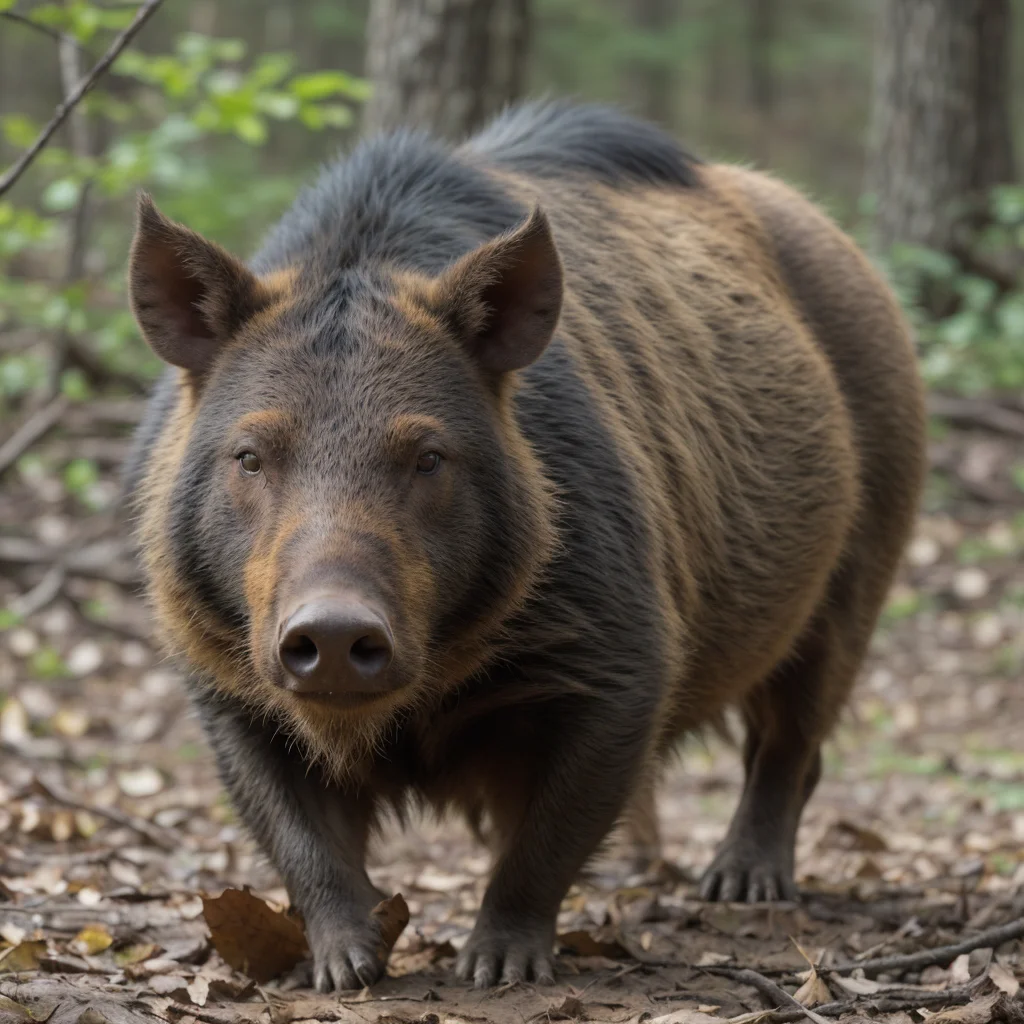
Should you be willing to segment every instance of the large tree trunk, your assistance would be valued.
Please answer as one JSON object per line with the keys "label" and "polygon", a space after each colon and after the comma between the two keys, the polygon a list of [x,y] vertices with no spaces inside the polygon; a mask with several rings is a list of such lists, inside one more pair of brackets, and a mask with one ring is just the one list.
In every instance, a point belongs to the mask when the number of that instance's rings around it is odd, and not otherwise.
{"label": "large tree trunk", "polygon": [[368,28],[367,73],[374,91],[365,109],[364,128],[370,132],[405,125],[424,127],[450,138],[461,138],[521,93],[524,81],[529,25],[529,0],[372,0]]}
{"label": "large tree trunk", "polygon": [[748,0],[748,38],[747,42],[750,97],[752,107],[763,120],[767,121],[773,113],[775,94],[772,60],[772,49],[775,35],[776,15],[776,0]]}
{"label": "large tree trunk", "polygon": [[[675,77],[673,66],[652,53],[635,60],[630,76],[638,107],[644,116],[664,126],[671,126],[672,122]],[[659,39],[672,28],[675,0],[634,0],[630,5],[635,26],[647,37]]]}
{"label": "large tree trunk", "polygon": [[1009,76],[1010,0],[884,0],[877,49],[872,123],[867,184],[876,201],[875,245],[884,252],[900,241],[946,251],[952,248],[955,224],[971,201],[999,182],[1010,180],[1013,172]]}

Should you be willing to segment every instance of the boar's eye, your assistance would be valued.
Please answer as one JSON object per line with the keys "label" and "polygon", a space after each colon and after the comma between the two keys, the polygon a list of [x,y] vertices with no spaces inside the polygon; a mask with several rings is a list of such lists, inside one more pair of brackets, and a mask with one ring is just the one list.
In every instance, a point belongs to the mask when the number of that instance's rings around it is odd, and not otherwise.
{"label": "boar's eye", "polygon": [[260,473],[261,469],[261,461],[257,455],[250,451],[242,452],[238,457],[238,461],[242,472],[248,475],[256,475]]}
{"label": "boar's eye", "polygon": [[442,457],[437,451],[428,451],[420,454],[416,466],[417,472],[422,475],[434,475],[439,469],[442,461]]}

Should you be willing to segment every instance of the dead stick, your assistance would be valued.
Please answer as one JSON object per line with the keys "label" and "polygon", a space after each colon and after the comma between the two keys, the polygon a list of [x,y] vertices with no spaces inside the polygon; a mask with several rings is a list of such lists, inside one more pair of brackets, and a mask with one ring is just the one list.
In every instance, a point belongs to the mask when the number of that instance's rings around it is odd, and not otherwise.
{"label": "dead stick", "polygon": [[773,1009],[792,1008],[794,1011],[798,1009],[809,1019],[818,1024],[823,1024],[824,1018],[811,1009],[803,1006],[786,991],[769,979],[755,971],[748,969],[735,969],[720,967],[705,967],[701,969],[709,973],[725,977],[754,988],[771,1004]]}
{"label": "dead stick", "polygon": [[32,144],[0,179],[0,196],[9,190],[34,160],[77,105],[109,68],[132,39],[161,5],[162,0],[147,0],[138,9],[132,21],[115,39],[101,59],[57,108],[49,123],[45,126]]}
{"label": "dead stick", "polygon": [[137,816],[123,812],[116,808],[99,806],[82,801],[56,783],[37,778],[35,784],[47,795],[56,802],[74,809],[99,815],[114,823],[135,831],[158,847],[168,852],[175,852],[181,848],[182,844],[180,837]]}
{"label": "dead stick", "polygon": [[1024,937],[1024,918],[1019,918],[1004,925],[983,931],[974,936],[959,943],[905,955],[878,958],[859,962],[852,962],[829,968],[833,973],[848,974],[860,967],[866,972],[905,971],[914,970],[934,965],[946,965],[960,955],[984,947],[996,948],[1004,942]]}
{"label": "dead stick", "polygon": [[12,464],[33,444],[55,426],[68,407],[68,399],[61,394],[27,418],[7,441],[0,445],[0,474]]}

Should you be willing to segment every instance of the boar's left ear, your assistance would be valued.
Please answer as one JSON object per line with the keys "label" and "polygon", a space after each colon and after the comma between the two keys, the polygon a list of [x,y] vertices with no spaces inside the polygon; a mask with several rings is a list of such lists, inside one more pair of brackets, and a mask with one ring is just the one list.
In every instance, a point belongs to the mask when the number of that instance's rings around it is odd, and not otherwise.
{"label": "boar's left ear", "polygon": [[462,257],[434,282],[433,305],[486,371],[500,373],[520,369],[534,362],[549,344],[559,318],[563,293],[562,267],[546,216],[538,206],[520,226]]}
{"label": "boar's left ear", "polygon": [[130,298],[133,313],[150,347],[164,361],[200,376],[208,370],[222,346],[244,322],[269,301],[256,275],[223,249],[189,229],[166,218],[144,193],[139,199],[136,231],[131,253],[129,277]]}

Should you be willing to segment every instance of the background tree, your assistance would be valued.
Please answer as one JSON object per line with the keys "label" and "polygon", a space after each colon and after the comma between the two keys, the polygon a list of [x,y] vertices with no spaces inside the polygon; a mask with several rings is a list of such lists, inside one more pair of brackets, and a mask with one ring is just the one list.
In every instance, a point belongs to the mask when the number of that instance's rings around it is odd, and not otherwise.
{"label": "background tree", "polygon": [[967,206],[994,186],[1012,180],[1013,164],[1010,106],[1010,69],[1011,17],[1010,0],[885,0],[879,24],[868,168],[868,188],[876,203],[874,233],[876,246],[884,253],[897,243],[909,243],[948,253],[953,250],[956,227]]}
{"label": "background tree", "polygon": [[451,138],[462,137],[523,92],[529,33],[529,0],[373,0],[370,7],[366,68],[373,90],[365,110],[364,127],[370,132],[406,124],[424,127]]}

